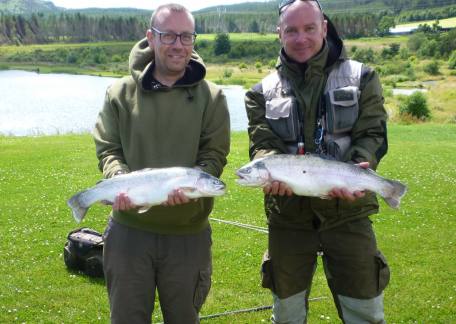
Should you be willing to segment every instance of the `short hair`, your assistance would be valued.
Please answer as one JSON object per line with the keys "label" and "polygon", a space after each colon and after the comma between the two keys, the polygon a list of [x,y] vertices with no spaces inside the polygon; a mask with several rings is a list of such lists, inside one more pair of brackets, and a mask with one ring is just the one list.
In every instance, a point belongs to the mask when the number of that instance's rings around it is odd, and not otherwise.
{"label": "short hair", "polygon": [[168,3],[170,4],[165,4],[158,7],[156,9],[153,13],[150,20],[150,28],[153,27],[156,22],[158,14],[163,11],[167,10],[171,12],[180,12],[185,13],[189,16],[193,23],[195,25],[195,21],[193,16],[191,12],[185,7],[179,4],[173,3]]}

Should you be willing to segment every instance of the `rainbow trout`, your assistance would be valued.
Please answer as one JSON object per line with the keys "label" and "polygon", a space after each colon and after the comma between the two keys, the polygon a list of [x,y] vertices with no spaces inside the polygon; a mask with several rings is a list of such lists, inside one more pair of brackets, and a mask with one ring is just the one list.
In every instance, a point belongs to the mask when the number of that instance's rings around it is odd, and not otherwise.
{"label": "rainbow trout", "polygon": [[141,206],[139,212],[146,212],[151,206],[158,205],[168,200],[168,194],[175,189],[181,189],[188,198],[194,199],[194,198],[219,196],[225,194],[225,184],[217,178],[207,173],[197,169],[181,167],[172,167],[168,168],[146,169],[137,171],[107,179],[101,181],[93,187],[80,192],[71,197],[67,202],[68,206],[72,209],[73,216],[78,223],[84,218],[90,206],[97,202],[101,202],[105,204],[112,204],[119,193],[126,193],[134,205]]}
{"label": "rainbow trout", "polygon": [[380,195],[390,207],[395,208],[399,207],[401,199],[407,191],[407,187],[398,181],[383,178],[371,169],[364,169],[358,166],[351,164],[333,160],[324,159],[316,155],[309,154],[303,155],[297,155],[277,154],[254,160],[236,171],[238,178],[237,183],[243,186],[262,187],[276,180],[287,184],[293,191],[295,195],[326,198],[330,190],[334,188],[347,188],[350,192],[368,190],[376,193]]}

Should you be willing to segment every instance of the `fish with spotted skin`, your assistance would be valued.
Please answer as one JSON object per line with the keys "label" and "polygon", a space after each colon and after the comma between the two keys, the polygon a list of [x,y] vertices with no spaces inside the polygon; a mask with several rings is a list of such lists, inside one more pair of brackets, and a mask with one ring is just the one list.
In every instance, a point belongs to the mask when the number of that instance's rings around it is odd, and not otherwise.
{"label": "fish with spotted skin", "polygon": [[159,205],[168,200],[168,196],[174,189],[181,189],[185,196],[191,199],[203,197],[211,197],[220,196],[225,193],[225,184],[217,178],[199,169],[182,167],[172,167],[168,168],[146,169],[137,171],[107,179],[101,181],[93,187],[80,192],[71,197],[67,202],[72,211],[73,217],[78,223],[82,221],[91,205],[97,202],[101,202],[105,204],[113,204],[115,199],[119,193],[126,193],[133,204],[140,207],[138,212],[142,213],[147,211],[151,207],[155,205]]}
{"label": "fish with spotted skin", "polygon": [[355,165],[333,160],[325,159],[317,155],[308,154],[304,155],[297,155],[280,154],[268,156],[254,160],[236,171],[238,178],[237,183],[243,186],[262,187],[272,183],[274,181],[278,181],[286,183],[296,195],[305,196],[328,198],[328,193],[335,188],[347,188],[350,192],[361,191],[371,191],[376,193],[381,196],[390,207],[395,208],[399,208],[401,199],[407,191],[407,187],[398,181],[387,179],[379,175],[371,169],[365,169]]}

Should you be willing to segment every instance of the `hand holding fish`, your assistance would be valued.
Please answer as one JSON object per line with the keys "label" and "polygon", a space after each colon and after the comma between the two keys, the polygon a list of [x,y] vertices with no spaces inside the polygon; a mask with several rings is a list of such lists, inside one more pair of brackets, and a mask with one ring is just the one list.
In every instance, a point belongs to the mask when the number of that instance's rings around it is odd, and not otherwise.
{"label": "hand holding fish", "polygon": [[[359,198],[361,198],[365,196],[365,195],[364,191],[356,191],[352,192],[345,188],[334,188],[328,192],[328,196],[332,198],[338,198],[352,202]],[[364,169],[368,169],[370,165],[369,162],[362,162],[360,163],[355,165],[360,167]]]}
{"label": "hand holding fish", "polygon": [[161,204],[164,206],[172,206],[189,203],[191,201],[190,200],[184,193],[181,189],[176,189],[169,194],[168,195],[168,200],[165,202]]}
{"label": "hand holding fish", "polygon": [[[134,209],[139,207],[132,203],[127,194],[121,191],[116,197],[112,206],[113,210],[120,211],[124,211]],[[166,206],[174,206],[190,202],[190,199],[185,195],[181,189],[174,189],[168,196],[168,200],[162,203],[161,205]]]}
{"label": "hand holding fish", "polygon": [[266,194],[276,195],[283,196],[285,195],[290,196],[294,193],[293,192],[292,190],[286,183],[278,181],[274,181],[270,184],[268,184],[263,187],[263,192]]}
{"label": "hand holding fish", "polygon": [[237,170],[238,178],[237,183],[244,186],[259,187],[264,187],[265,193],[284,195],[291,189],[295,195],[325,198],[339,198],[347,200],[354,200],[363,196],[365,191],[370,191],[379,194],[391,208],[399,208],[401,199],[407,191],[407,187],[398,181],[387,179],[380,176],[369,168],[369,163],[363,162],[357,165],[331,160],[324,159],[318,156],[309,154],[303,155],[293,155],[282,154],[272,155],[254,160]]}
{"label": "hand holding fish", "polygon": [[128,210],[133,209],[136,207],[135,205],[131,203],[130,199],[129,199],[127,194],[123,192],[120,192],[116,197],[112,206],[113,210],[120,211],[124,211]]}
{"label": "hand holding fish", "polygon": [[78,223],[84,218],[90,206],[97,202],[101,202],[105,204],[112,204],[114,210],[121,211],[138,208],[138,213],[145,213],[153,206],[159,205],[172,206],[188,203],[192,199],[196,199],[202,197],[211,197],[220,196],[225,193],[225,184],[217,178],[201,170],[193,168],[177,167],[172,167],[168,168],[145,169],[103,180],[93,187],[82,191],[72,196],[67,203],[72,210],[73,216]]}

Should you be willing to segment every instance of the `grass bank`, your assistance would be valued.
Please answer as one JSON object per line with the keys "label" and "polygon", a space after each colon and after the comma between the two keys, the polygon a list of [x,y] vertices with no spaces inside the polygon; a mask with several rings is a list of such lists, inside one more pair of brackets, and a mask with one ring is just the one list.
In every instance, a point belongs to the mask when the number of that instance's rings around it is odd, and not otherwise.
{"label": "grass bank", "polygon": [[[108,323],[109,310],[104,283],[66,270],[62,258],[62,251],[67,233],[77,227],[64,201],[75,192],[92,185],[100,179],[92,141],[89,135],[63,136],[18,138],[0,136],[0,256],[0,323]],[[398,179],[408,184],[410,190],[404,199],[400,210],[394,211],[381,202],[381,213],[373,217],[379,245],[389,261],[392,271],[392,280],[385,293],[385,304],[388,323],[450,323],[455,321],[456,297],[456,254],[454,232],[456,225],[456,204],[454,198],[456,183],[456,170],[453,166],[456,147],[456,125],[440,125],[430,124],[402,126],[392,124],[390,128],[390,151],[380,166],[379,173],[390,178]],[[212,289],[201,315],[271,304],[269,292],[259,286],[259,268],[262,254],[267,244],[266,234],[212,222],[214,271]],[[233,133],[232,151],[222,179],[228,184],[228,194],[217,199],[213,217],[265,227],[261,190],[242,188],[235,184],[234,170],[246,162],[248,141],[245,132]],[[309,323],[338,323],[337,314],[324,278],[322,267],[318,266],[311,296],[324,298],[311,303]],[[262,311],[211,319],[210,323],[256,323],[269,321],[270,311]],[[90,210],[82,225],[103,231],[110,208],[97,205]],[[155,312],[155,322],[161,319],[160,312]]]}
{"label": "grass bank", "polygon": [[456,17],[451,17],[453,18],[438,19],[430,20],[415,22],[400,24],[399,24],[394,27],[398,28],[402,28],[409,27],[416,28],[420,25],[424,25],[426,24],[430,26],[431,26],[436,22],[438,21],[440,26],[443,28],[455,28],[456,26]]}

